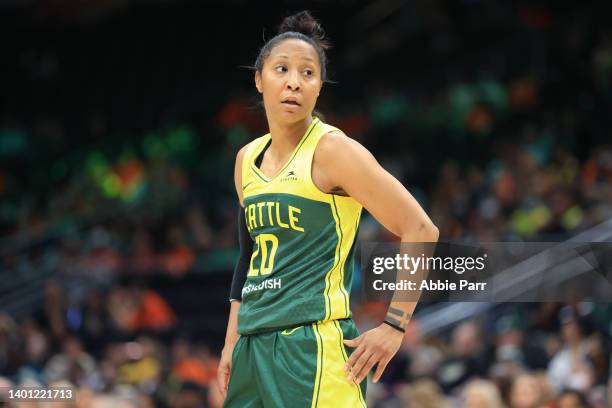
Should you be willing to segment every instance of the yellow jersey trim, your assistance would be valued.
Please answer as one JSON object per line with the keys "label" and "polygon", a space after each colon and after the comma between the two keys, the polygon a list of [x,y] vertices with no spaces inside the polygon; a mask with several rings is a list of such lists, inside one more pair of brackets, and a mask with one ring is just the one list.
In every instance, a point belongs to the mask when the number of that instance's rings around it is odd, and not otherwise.
{"label": "yellow jersey trim", "polygon": [[294,150],[291,155],[289,159],[277,173],[271,177],[266,176],[255,164],[255,160],[261,153],[271,138],[271,134],[267,134],[257,150],[257,153],[253,155],[250,159],[250,164],[252,169],[255,173],[258,176],[265,182],[272,182],[290,165],[302,146],[306,141],[314,129],[316,125],[320,120],[315,117],[311,122],[305,133],[302,137]]}

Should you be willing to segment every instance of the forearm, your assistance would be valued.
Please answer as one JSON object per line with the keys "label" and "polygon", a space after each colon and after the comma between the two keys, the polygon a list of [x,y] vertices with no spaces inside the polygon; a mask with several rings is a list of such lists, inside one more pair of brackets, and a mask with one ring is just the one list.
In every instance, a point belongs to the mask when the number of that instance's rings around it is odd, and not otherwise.
{"label": "forearm", "polygon": [[240,308],[241,302],[239,301],[232,301],[230,305],[230,311],[227,328],[225,340],[225,345],[234,345],[237,341],[240,335],[239,335],[237,330],[238,324],[238,313]]}
{"label": "forearm", "polygon": [[[401,236],[400,252],[409,256],[429,256],[433,251],[433,245],[428,243],[433,243],[437,242],[439,234],[437,229],[432,223],[423,223],[421,228],[406,233]],[[421,294],[420,290],[416,291],[410,296],[411,300],[406,300],[406,294],[402,293],[398,290],[394,294],[384,321],[386,321],[405,330],[416,308]],[[428,272],[427,268],[422,268],[412,274],[405,270],[398,270],[396,281],[400,282],[404,279],[408,279],[414,281],[419,282],[427,278]]]}

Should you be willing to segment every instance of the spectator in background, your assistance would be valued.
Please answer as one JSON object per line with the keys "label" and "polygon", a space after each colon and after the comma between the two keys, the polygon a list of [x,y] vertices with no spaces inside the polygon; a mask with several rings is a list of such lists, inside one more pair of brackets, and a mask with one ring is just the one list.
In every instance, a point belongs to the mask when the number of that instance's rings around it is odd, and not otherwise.
{"label": "spectator in background", "polygon": [[205,401],[206,401],[205,392],[200,386],[194,383],[189,382],[183,384],[178,392],[171,401],[170,408],[197,408],[204,407]]}
{"label": "spectator in background", "polygon": [[557,407],[560,408],[590,408],[590,407],[584,394],[579,391],[575,390],[569,390],[569,389],[561,392],[557,399]]}
{"label": "spectator in background", "polygon": [[98,286],[107,287],[112,284],[114,275],[121,269],[123,260],[119,253],[114,247],[117,241],[107,226],[103,225],[98,225],[92,229],[87,238],[87,251],[84,256],[81,273],[86,276],[86,287],[91,286],[92,283]]}
{"label": "spectator in background", "polygon": [[173,365],[171,371],[172,375],[182,382],[192,382],[206,388],[214,377],[215,379],[218,364],[218,360],[210,355],[210,351],[206,348],[199,350],[192,350],[191,346],[187,341],[179,340],[173,346]]}
{"label": "spectator in background", "polygon": [[82,310],[81,319],[81,323],[78,329],[79,336],[84,342],[88,350],[93,356],[97,358],[101,355],[107,333],[107,329],[109,325],[109,317],[105,302],[107,298],[102,290],[98,289],[91,289],[85,300],[85,304]]}
{"label": "spectator in background", "polygon": [[501,317],[496,321],[496,336],[495,340],[496,346],[496,352],[498,357],[507,356],[516,356],[518,362],[525,367],[531,370],[535,370],[546,369],[549,361],[544,348],[545,336],[537,335],[526,336],[526,329],[521,321],[521,317],[517,314],[509,314]]}
{"label": "spectator in background", "polygon": [[117,375],[116,382],[119,384],[131,384],[147,394],[152,393],[158,386],[161,380],[161,360],[159,350],[159,345],[153,340],[147,337],[143,337],[134,342],[128,342],[123,345],[123,351],[125,355],[124,363],[117,368]]}
{"label": "spectator in background", "polygon": [[111,290],[108,300],[108,309],[112,324],[117,331],[122,335],[128,335],[139,331],[164,332],[171,330],[176,325],[176,316],[174,312],[168,304],[161,296],[151,289],[139,287],[133,287],[129,288],[121,287],[116,287]]}
{"label": "spectator in background", "polygon": [[132,332],[133,328],[133,322],[136,318],[139,306],[137,301],[124,286],[117,286],[112,288],[108,295],[107,304],[108,313],[110,318],[110,328],[118,333],[118,335],[126,335]]}
{"label": "spectator in background", "polygon": [[196,205],[191,205],[186,213],[185,220],[190,236],[195,248],[200,251],[208,249],[213,245],[215,238],[214,232],[211,227],[210,222],[206,213],[203,209]]}
{"label": "spectator in background", "polygon": [[480,379],[476,379],[469,382],[465,387],[462,393],[464,403],[463,408],[506,408],[501,398],[499,391],[495,385],[495,384],[490,381]]}
{"label": "spectator in background", "polygon": [[[496,322],[495,351],[495,360],[489,371],[490,378],[495,381],[505,400],[511,400],[516,379],[529,369],[547,369],[549,360],[546,356],[543,345],[544,337],[540,335],[529,333],[529,337],[524,329],[518,312],[501,316]],[[540,388],[539,380],[533,375],[532,380],[538,383]]]}
{"label": "spectator in background", "polygon": [[543,388],[540,380],[536,375],[530,374],[523,374],[516,377],[512,385],[510,396],[510,408],[539,408],[547,406],[546,404],[550,402],[549,397]]}
{"label": "spectator in background", "polygon": [[437,339],[428,339],[432,341],[426,341],[417,319],[411,321],[406,331],[407,332],[401,349],[404,353],[409,354],[409,379],[429,378],[434,377],[437,369],[440,364],[444,359],[444,355],[439,344],[435,344]]}
{"label": "spectator in background", "polygon": [[195,256],[191,247],[187,243],[185,229],[179,224],[172,224],[167,230],[168,250],[161,255],[161,260],[164,270],[172,276],[181,276],[188,272],[192,267],[195,261]]}
{"label": "spectator in background", "polygon": [[0,373],[5,374],[12,374],[20,362],[17,360],[19,353],[18,354],[20,339],[16,324],[10,316],[0,311]]}
{"label": "spectator in background", "polygon": [[594,374],[594,384],[599,385],[605,385],[609,376],[609,361],[610,351],[605,338],[601,333],[597,332],[589,336],[587,357],[592,365]]}
{"label": "spectator in background", "polygon": [[138,308],[132,323],[132,331],[145,331],[162,332],[170,330],[176,325],[176,316],[174,312],[165,300],[157,293],[152,289],[136,287],[131,290],[132,296],[138,301]]}
{"label": "spectator in background", "polygon": [[7,378],[2,376],[0,376],[0,401],[4,401],[4,399],[7,395],[8,393],[8,389],[13,387],[14,386],[12,382]]}
{"label": "spectator in background", "polygon": [[549,378],[553,386],[558,390],[569,388],[582,391],[589,389],[594,384],[594,375],[592,366],[588,359],[587,355],[589,351],[589,343],[585,338],[584,323],[571,308],[567,307],[560,311],[560,318],[562,325],[561,330],[564,343],[563,349],[554,356],[548,368],[548,372]]}
{"label": "spectator in background", "polygon": [[23,362],[17,372],[17,382],[22,383],[28,381],[33,381],[39,383],[44,383],[44,367],[49,355],[49,343],[48,338],[42,328],[32,320],[28,319],[22,323],[20,330],[20,334],[23,341]]}
{"label": "spectator in background", "polygon": [[97,365],[95,361],[88,353],[83,350],[82,345],[79,339],[75,337],[67,337],[63,343],[63,351],[50,359],[44,369],[44,375],[47,383],[62,381],[69,381],[77,385],[94,383],[98,382],[97,377]]}
{"label": "spectator in background", "polygon": [[434,381],[425,379],[423,380],[419,380],[409,385],[398,392],[403,407],[418,408],[450,408],[451,406],[449,402],[442,393],[440,388]]}
{"label": "spectator in background", "polygon": [[480,330],[476,322],[472,321],[467,321],[460,324],[453,330],[450,356],[441,364],[437,371],[437,378],[439,383],[445,392],[449,392],[456,387],[473,377],[485,376],[487,369],[486,357],[483,353],[485,352]]}
{"label": "spectator in background", "polygon": [[608,403],[612,403],[612,375],[611,375],[607,385],[607,395],[605,395],[606,398]]}
{"label": "spectator in background", "polygon": [[146,275],[152,273],[160,268],[158,258],[153,246],[153,238],[151,232],[143,227],[139,227],[132,235],[132,247],[130,253],[129,261],[127,262],[129,274]]}
{"label": "spectator in background", "polygon": [[44,302],[40,314],[40,320],[43,325],[49,329],[54,348],[59,347],[67,334],[65,318],[67,309],[66,298],[63,288],[56,280],[49,280],[46,284],[44,294]]}

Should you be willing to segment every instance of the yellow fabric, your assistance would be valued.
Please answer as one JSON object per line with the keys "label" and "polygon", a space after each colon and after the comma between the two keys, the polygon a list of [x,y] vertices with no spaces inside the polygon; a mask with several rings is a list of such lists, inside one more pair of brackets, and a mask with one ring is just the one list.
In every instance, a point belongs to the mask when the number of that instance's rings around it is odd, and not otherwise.
{"label": "yellow fabric", "polygon": [[313,330],[317,339],[318,350],[317,359],[317,370],[311,408],[346,407],[366,407],[359,385],[348,381],[344,369],[344,365],[347,359],[347,355],[343,343],[343,335],[339,323],[335,321],[313,323]]}

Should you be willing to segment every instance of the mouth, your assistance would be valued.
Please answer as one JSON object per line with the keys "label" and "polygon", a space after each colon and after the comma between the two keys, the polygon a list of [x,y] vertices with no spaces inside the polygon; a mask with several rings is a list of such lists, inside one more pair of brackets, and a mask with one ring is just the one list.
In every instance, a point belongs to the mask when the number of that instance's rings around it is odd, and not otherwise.
{"label": "mouth", "polygon": [[282,101],[280,102],[284,105],[290,106],[294,106],[298,107],[302,105],[296,101],[298,100],[296,100],[292,98],[289,98]]}

